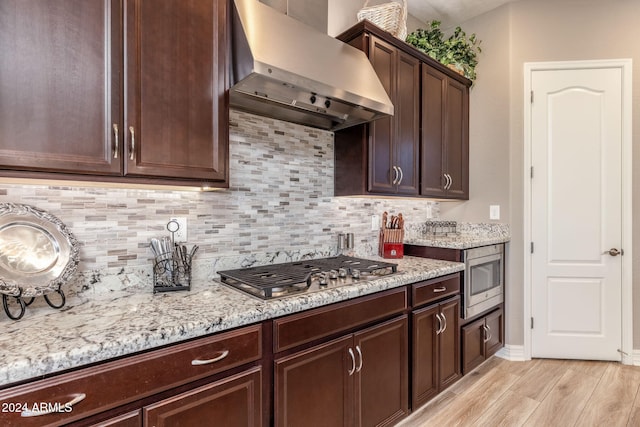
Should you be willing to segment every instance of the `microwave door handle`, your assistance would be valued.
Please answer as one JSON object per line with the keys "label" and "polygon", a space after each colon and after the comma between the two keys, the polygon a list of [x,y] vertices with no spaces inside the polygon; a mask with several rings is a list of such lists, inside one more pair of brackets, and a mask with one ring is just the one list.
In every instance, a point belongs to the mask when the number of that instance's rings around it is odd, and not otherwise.
{"label": "microwave door handle", "polygon": [[470,266],[474,266],[484,264],[495,261],[502,261],[503,257],[499,254],[495,254],[497,255],[491,255],[483,257],[468,259],[467,260],[467,264]]}

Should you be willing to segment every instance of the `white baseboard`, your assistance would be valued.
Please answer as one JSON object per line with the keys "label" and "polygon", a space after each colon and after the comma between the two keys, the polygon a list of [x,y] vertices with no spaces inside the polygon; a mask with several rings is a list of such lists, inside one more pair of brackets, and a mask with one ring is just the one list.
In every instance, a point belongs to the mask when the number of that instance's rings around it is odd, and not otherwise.
{"label": "white baseboard", "polygon": [[524,355],[524,345],[511,345],[507,344],[501,349],[496,353],[496,356],[510,361],[523,361],[527,360]]}
{"label": "white baseboard", "polygon": [[[509,345],[507,344],[495,354],[498,357],[511,361],[524,361],[529,360],[524,357],[524,346],[520,345]],[[634,349],[631,356],[623,356],[622,363],[625,364],[630,364],[636,366],[640,366],[640,349]]]}

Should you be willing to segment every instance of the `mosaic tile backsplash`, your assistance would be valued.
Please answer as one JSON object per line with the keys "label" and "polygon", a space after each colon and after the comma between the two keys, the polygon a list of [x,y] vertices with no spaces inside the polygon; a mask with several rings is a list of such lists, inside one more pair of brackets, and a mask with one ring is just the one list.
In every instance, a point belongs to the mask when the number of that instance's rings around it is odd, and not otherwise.
{"label": "mosaic tile backsplash", "polygon": [[26,203],[48,211],[65,222],[81,243],[79,273],[76,281],[93,283],[100,282],[100,276],[136,272],[151,275],[153,254],[149,247],[150,238],[169,235],[165,228],[170,216],[186,217],[188,222],[188,245],[196,244],[201,247],[194,261],[194,280],[204,280],[215,276],[215,271],[225,268],[235,268],[254,264],[295,260],[307,257],[331,256],[337,254],[337,233],[350,232],[355,234],[354,256],[364,256],[377,254],[377,231],[371,231],[371,215],[387,211],[391,214],[402,212],[408,224],[426,221],[428,209],[437,218],[439,210],[438,203],[424,200],[333,197],[334,166],[333,133],[232,110],[230,116],[230,189],[223,191],[203,192],[139,189],[90,188],[86,187],[0,184],[0,200],[4,202]]}

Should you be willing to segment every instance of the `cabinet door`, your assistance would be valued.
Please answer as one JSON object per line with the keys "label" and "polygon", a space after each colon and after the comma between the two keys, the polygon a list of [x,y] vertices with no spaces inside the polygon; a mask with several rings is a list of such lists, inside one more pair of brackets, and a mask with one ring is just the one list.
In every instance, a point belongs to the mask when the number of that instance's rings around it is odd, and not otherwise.
{"label": "cabinet door", "polygon": [[466,374],[482,363],[486,359],[485,346],[484,344],[485,332],[484,328],[486,319],[482,318],[462,327],[462,345],[463,349],[462,360],[462,368],[463,374]]}
{"label": "cabinet door", "polygon": [[227,75],[226,44],[227,2],[223,0],[200,0],[196,1],[174,0],[126,0],[125,56],[126,60],[125,110],[126,126],[126,158],[125,171],[127,175],[168,177],[204,180],[225,181],[227,177],[228,117],[226,98]]}
{"label": "cabinet door", "polygon": [[445,171],[445,165],[444,161],[445,155],[444,149],[445,133],[445,89],[448,76],[422,63],[422,124],[421,143],[422,147],[421,160],[421,192],[422,196],[445,197],[445,187],[447,181],[444,177]]}
{"label": "cabinet door", "polygon": [[420,126],[420,61],[414,57],[398,50],[397,64],[396,95],[393,101],[394,107],[395,137],[394,141],[395,149],[395,166],[399,168],[399,174],[397,188],[398,194],[415,195],[419,194]]}
{"label": "cabinet door", "polygon": [[115,0],[76,0],[54,1],[30,0],[3,0],[0,4],[0,168],[4,169],[116,175],[121,173],[121,154],[116,158],[115,128],[122,139],[122,120],[120,95],[121,37],[120,1]]}
{"label": "cabinet door", "polygon": [[[377,119],[368,125],[369,133],[369,147],[368,192],[379,193],[392,193],[396,191],[392,183],[395,178],[393,169],[394,163],[394,116]],[[370,39],[369,58],[378,77],[394,105],[397,51],[395,47],[371,35]]]}
{"label": "cabinet door", "polygon": [[229,427],[235,426],[239,427],[262,426],[261,391],[261,368],[255,368],[249,371],[200,387],[143,408],[144,425],[157,427],[180,426],[197,426],[207,422],[222,426]]}
{"label": "cabinet door", "polygon": [[503,313],[502,309],[499,309],[486,316],[485,323],[487,327],[487,331],[489,335],[485,344],[486,348],[486,356],[487,358],[491,356],[504,346],[504,342]]}
{"label": "cabinet door", "polygon": [[460,362],[459,326],[460,304],[460,297],[457,297],[450,301],[440,304],[440,314],[444,322],[444,329],[439,335],[439,391],[441,391],[459,379],[461,375]]}
{"label": "cabinet door", "polygon": [[352,335],[285,357],[275,360],[274,378],[275,382],[274,402],[276,426],[303,426],[307,427],[342,426],[351,425],[353,417],[354,382],[348,371],[355,369],[355,361],[350,357],[349,350],[352,345]]}
{"label": "cabinet door", "polygon": [[395,424],[399,420],[407,416],[409,410],[408,393],[408,321],[406,315],[399,318],[373,327],[354,335],[354,341],[357,365],[355,375],[355,397],[356,412],[355,426],[378,426]]}
{"label": "cabinet door", "polygon": [[450,177],[451,182],[447,192],[449,197],[460,199],[468,199],[469,195],[468,188],[469,184],[468,171],[469,167],[468,138],[468,122],[469,118],[468,106],[469,102],[468,97],[468,88],[464,85],[452,79],[447,79],[446,98],[446,137],[445,141],[446,153],[446,171]]}
{"label": "cabinet door", "polygon": [[142,426],[142,417],[141,410],[137,410],[115,417],[109,419],[95,424],[91,424],[91,427],[138,427]]}
{"label": "cabinet door", "polygon": [[414,311],[412,315],[413,339],[412,370],[412,407],[417,408],[438,394],[438,386],[437,369],[439,356],[437,343],[438,339],[436,332],[440,326],[435,315],[439,313],[439,307],[436,305]]}

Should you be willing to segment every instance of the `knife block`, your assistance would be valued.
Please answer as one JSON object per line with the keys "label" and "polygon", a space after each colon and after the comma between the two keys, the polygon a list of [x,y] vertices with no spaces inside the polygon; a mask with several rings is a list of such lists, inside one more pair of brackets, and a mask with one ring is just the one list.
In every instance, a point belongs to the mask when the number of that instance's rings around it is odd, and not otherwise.
{"label": "knife block", "polygon": [[403,252],[404,247],[403,243],[404,233],[404,229],[390,229],[384,228],[380,230],[379,245],[379,256],[384,258],[397,259],[403,258],[404,253]]}

